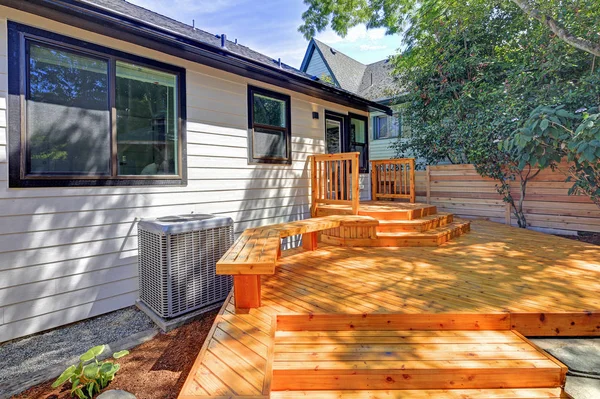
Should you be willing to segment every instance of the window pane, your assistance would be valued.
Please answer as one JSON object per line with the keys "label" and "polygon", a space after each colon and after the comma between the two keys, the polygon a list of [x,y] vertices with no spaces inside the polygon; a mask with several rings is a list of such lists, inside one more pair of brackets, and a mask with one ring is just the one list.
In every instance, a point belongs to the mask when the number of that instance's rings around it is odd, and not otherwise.
{"label": "window pane", "polygon": [[387,116],[378,116],[376,120],[377,121],[377,125],[376,126],[378,130],[377,138],[382,139],[387,138],[389,137],[388,124],[388,120]]}
{"label": "window pane", "polygon": [[286,127],[286,103],[285,101],[257,94],[253,94],[253,122],[259,124],[281,127]]}
{"label": "window pane", "polygon": [[108,91],[108,65],[107,61],[36,43],[29,43],[28,66],[28,82],[26,104],[26,128],[28,151],[28,173],[43,174],[62,174],[67,175],[88,174],[97,175],[110,173],[110,121]]}
{"label": "window pane", "polygon": [[253,158],[287,159],[287,146],[286,133],[282,131],[259,128],[255,128],[254,131],[252,143]]}
{"label": "window pane", "polygon": [[366,124],[364,120],[357,119],[351,118],[351,142],[354,143],[362,143],[362,144],[366,143],[366,134],[365,136],[366,128]]}
{"label": "window pane", "polygon": [[341,122],[336,120],[326,119],[326,149],[327,153],[332,154],[343,152],[341,150],[341,142],[340,142],[342,127]]}
{"label": "window pane", "polygon": [[178,175],[178,132],[176,75],[117,61],[116,68],[116,98],[118,171],[119,175]]}

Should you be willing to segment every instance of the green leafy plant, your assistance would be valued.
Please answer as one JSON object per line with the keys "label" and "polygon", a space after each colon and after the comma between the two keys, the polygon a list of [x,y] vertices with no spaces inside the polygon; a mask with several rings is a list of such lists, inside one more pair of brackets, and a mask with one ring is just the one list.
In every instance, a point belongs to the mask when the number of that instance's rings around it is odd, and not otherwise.
{"label": "green leafy plant", "polygon": [[[501,143],[501,148],[512,153],[520,165],[532,163],[540,168],[550,167],[559,170],[567,176],[567,181],[574,182],[568,194],[580,194],[587,195],[600,208],[600,109],[593,107],[589,109],[582,109],[580,113],[570,112],[562,105],[553,107],[540,106],[533,111],[522,127]],[[567,167],[560,163],[563,159],[569,163]]]}
{"label": "green leafy plant", "polygon": [[[120,365],[110,361],[99,361],[98,358],[105,350],[105,345],[100,345],[92,348],[80,356],[78,364],[68,367],[57,379],[52,385],[53,389],[68,382],[71,382],[71,396],[76,396],[80,399],[90,399],[104,388],[113,380],[115,375],[120,368]],[[125,350],[113,354],[113,359],[119,359],[130,353]]]}

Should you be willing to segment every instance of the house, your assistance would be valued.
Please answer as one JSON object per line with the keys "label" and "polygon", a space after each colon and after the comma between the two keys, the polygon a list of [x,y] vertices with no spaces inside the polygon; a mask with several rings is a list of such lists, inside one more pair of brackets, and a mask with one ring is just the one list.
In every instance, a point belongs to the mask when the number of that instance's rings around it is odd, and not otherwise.
{"label": "house", "polygon": [[[369,113],[392,114],[390,107],[360,94],[322,81],[220,35],[210,34],[121,0],[0,0],[0,342],[45,330],[132,305],[138,296],[136,220],[185,213],[211,213],[233,217],[238,233],[249,227],[309,217],[309,174],[306,159],[311,154],[345,150],[364,151],[370,134]],[[352,125],[356,139],[350,147],[326,147],[325,137],[337,126]],[[369,196],[367,183],[363,195]]]}
{"label": "house", "polygon": [[390,116],[385,113],[376,111],[370,114],[370,133],[368,141],[368,158],[372,160],[389,159],[395,156],[395,150],[390,146],[396,142],[398,137],[408,137],[409,131],[402,121],[402,106],[398,99],[403,93],[404,89],[393,75],[393,68],[387,59],[366,65],[329,46],[319,40],[312,38],[308,45],[300,70],[308,74],[326,81],[338,87],[375,102],[390,106],[394,111],[394,115]]}

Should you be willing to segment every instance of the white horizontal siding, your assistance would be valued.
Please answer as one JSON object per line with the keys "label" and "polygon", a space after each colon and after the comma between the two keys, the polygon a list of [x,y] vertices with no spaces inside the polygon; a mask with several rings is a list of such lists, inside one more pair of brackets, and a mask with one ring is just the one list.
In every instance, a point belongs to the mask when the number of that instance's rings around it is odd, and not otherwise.
{"label": "white horizontal siding", "polygon": [[[309,155],[324,152],[324,109],[344,113],[361,112],[162,54],[117,40],[97,35],[4,7],[0,9],[0,342],[94,316],[134,304],[137,294],[137,223],[140,219],[187,213],[211,213],[231,217],[236,221],[235,232],[239,233],[249,227],[306,218],[310,212],[310,180],[306,160]],[[42,28],[186,68],[187,86],[187,141],[188,185],[184,187],[115,187],[8,189],[6,112],[7,94],[6,55],[6,19]],[[246,94],[248,83],[292,95],[292,165],[247,165],[247,114]],[[311,119],[314,111],[321,113],[321,119]]]}

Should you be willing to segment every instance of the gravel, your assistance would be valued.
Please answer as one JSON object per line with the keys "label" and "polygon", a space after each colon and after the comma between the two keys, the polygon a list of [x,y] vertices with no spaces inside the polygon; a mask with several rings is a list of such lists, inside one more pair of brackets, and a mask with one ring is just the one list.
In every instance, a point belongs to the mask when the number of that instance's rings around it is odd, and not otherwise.
{"label": "gravel", "polygon": [[569,369],[566,382],[565,391],[575,399],[596,399],[600,398],[600,338],[532,338],[531,341],[566,365]]}
{"label": "gravel", "polygon": [[53,366],[60,368],[66,367],[67,363],[85,352],[93,346],[112,343],[142,332],[155,328],[151,319],[135,307],[129,307],[121,310],[24,338],[8,342],[0,346],[0,398],[13,387],[30,379],[41,371]]}

